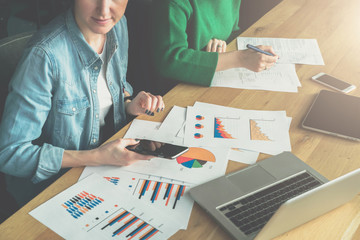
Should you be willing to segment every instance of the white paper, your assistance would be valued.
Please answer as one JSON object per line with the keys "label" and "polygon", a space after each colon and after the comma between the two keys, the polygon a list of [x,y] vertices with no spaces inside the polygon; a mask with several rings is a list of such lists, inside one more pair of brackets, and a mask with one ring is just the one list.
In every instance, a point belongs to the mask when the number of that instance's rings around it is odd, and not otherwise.
{"label": "white paper", "polygon": [[291,151],[290,139],[288,129],[288,121],[285,111],[267,111],[245,110],[220,106],[209,105],[204,103],[198,103],[192,107],[188,107],[184,143],[188,146],[195,146],[200,147],[205,146],[209,147],[213,146],[220,147],[239,148],[271,154],[275,152]]}
{"label": "white paper", "polygon": [[295,65],[291,64],[276,64],[268,70],[259,72],[254,72],[249,70],[245,68],[235,68],[223,71],[219,71],[215,73],[210,87],[226,87],[246,89],[261,90],[275,91],[290,92],[297,92],[298,88],[301,84],[296,73]]}
{"label": "white paper", "polygon": [[[167,239],[175,233],[179,228],[178,223],[167,216],[146,204],[132,201],[131,197],[126,190],[117,189],[100,176],[94,174],[70,187],[49,200],[30,212],[32,216],[65,239],[114,239],[113,235],[118,239],[129,239],[129,235],[135,237],[131,239],[139,239],[148,234],[152,236],[147,239]],[[139,232],[135,233],[136,228]],[[124,228],[123,232],[120,228]]]}
{"label": "white paper", "polygon": [[171,179],[145,174],[140,174],[121,170],[121,168],[112,166],[101,166],[99,167],[86,167],[81,175],[79,180],[81,180],[87,176],[95,173],[105,179],[116,188],[127,190],[129,195],[133,196],[133,202],[140,201],[148,203],[158,211],[176,220],[178,224],[182,225],[182,229],[186,229],[188,224],[194,202],[188,192],[192,184],[182,181],[178,181]]}
{"label": "white paper", "polygon": [[145,139],[152,140],[156,141],[154,137],[156,132],[159,128],[161,124],[160,122],[156,122],[144,120],[134,119],[131,124],[123,138],[130,138]]}
{"label": "white paper", "polygon": [[229,152],[228,157],[229,160],[247,164],[255,164],[258,158],[259,154],[259,152],[251,151],[238,148],[231,148]]}
{"label": "white paper", "polygon": [[246,45],[251,44],[256,46],[259,45],[263,45],[272,46],[276,54],[280,57],[276,63],[285,63],[317,65],[325,65],[316,39],[297,39],[275,38],[264,38],[242,37],[237,37],[237,44],[238,50],[247,49]]}
{"label": "white paper", "polygon": [[171,110],[161,124],[159,128],[154,134],[153,138],[160,142],[164,142],[176,145],[183,145],[184,124],[186,119],[186,108],[175,106],[173,106]]}

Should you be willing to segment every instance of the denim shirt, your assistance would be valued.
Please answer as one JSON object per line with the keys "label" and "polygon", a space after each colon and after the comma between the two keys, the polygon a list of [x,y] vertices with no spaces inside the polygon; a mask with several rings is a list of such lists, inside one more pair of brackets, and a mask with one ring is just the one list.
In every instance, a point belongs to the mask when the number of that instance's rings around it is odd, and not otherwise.
{"label": "denim shirt", "polygon": [[[76,23],[71,9],[55,19],[41,30],[37,32],[28,44],[9,86],[10,92],[8,96],[0,128],[0,170],[10,175],[23,178],[30,178],[33,184],[44,180],[58,173],[61,167],[64,150],[84,150],[96,148],[100,145],[99,138],[99,104],[97,92],[97,79],[103,63],[98,54],[89,46]],[[126,81],[126,73],[128,61],[128,35],[126,17],[122,18],[107,35],[107,60],[106,80],[113,100],[114,126],[114,133],[123,127],[126,122],[126,118],[124,102],[124,90],[132,94],[132,87]]]}

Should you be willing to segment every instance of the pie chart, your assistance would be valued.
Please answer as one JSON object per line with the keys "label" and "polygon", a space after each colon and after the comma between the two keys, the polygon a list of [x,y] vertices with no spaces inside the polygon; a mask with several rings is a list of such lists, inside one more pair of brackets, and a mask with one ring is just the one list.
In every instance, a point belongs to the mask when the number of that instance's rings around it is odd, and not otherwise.
{"label": "pie chart", "polygon": [[191,147],[187,152],[180,156],[176,159],[178,163],[187,168],[201,168],[205,164],[208,162],[215,162],[215,156],[209,151],[205,149],[201,148]]}

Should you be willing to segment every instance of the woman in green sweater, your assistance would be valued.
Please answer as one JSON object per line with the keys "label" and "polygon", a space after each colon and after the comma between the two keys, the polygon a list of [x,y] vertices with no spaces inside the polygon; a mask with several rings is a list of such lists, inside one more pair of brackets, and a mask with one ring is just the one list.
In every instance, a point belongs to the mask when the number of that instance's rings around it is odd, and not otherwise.
{"label": "woman in green sweater", "polygon": [[226,42],[234,31],[238,31],[239,12],[241,0],[153,0],[153,38],[152,45],[155,68],[157,79],[163,79],[158,84],[158,88],[162,89],[172,87],[177,81],[184,82],[206,86],[210,86],[215,72],[232,68],[245,68],[257,72],[270,68],[277,61],[278,57],[270,46],[258,46],[263,50],[273,53],[276,56],[270,56],[258,53],[252,50],[243,50],[226,52]]}

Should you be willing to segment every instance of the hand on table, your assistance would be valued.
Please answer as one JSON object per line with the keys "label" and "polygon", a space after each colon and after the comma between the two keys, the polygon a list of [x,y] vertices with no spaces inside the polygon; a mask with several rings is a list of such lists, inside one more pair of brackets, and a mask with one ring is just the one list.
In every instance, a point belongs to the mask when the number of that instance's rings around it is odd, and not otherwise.
{"label": "hand on table", "polygon": [[155,112],[159,112],[164,110],[165,106],[164,102],[161,96],[157,95],[155,96],[148,92],[140,91],[137,95],[133,100],[126,105],[126,111],[127,113],[135,116],[143,114],[146,114],[150,116],[154,116]]}
{"label": "hand on table", "polygon": [[226,52],[226,49],[227,45],[225,41],[216,39],[214,38],[215,39],[211,39],[208,43],[206,49],[207,52],[216,52],[221,53]]}

